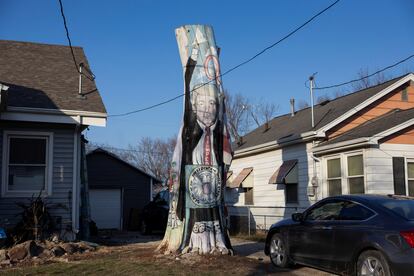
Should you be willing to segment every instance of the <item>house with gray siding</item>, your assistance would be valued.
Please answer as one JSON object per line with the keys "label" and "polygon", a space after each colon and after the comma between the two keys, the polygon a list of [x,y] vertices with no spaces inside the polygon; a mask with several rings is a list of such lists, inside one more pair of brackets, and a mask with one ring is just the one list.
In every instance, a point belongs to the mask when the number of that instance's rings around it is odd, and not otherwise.
{"label": "house with gray siding", "polygon": [[152,200],[153,196],[153,188],[163,182],[135,166],[123,160],[115,154],[101,148],[98,148],[90,152],[86,156],[88,172],[89,194],[91,213],[91,217],[99,229],[137,230],[139,222],[139,216],[144,206]]}
{"label": "house with gray siding", "polygon": [[311,108],[306,108],[277,117],[242,137],[236,144],[225,193],[225,199],[229,210],[230,218],[248,216],[249,220],[258,228],[267,228],[276,221],[290,216],[294,212],[303,210],[316,201],[331,195],[364,193],[395,194],[414,196],[414,74],[410,73],[388,81],[314,106],[315,126],[311,122]]}
{"label": "house with gray siding", "polygon": [[[81,134],[89,126],[105,126],[107,118],[106,110],[93,78],[86,74],[80,75],[74,63],[70,48],[65,46],[35,43],[0,40],[0,153],[1,157],[0,174],[0,220],[9,222],[9,227],[17,222],[20,209],[16,206],[16,202],[27,202],[27,199],[40,194],[49,203],[59,207],[49,210],[62,231],[73,237],[79,230],[81,149]],[[84,69],[90,68],[82,47],[73,47],[75,58]]]}

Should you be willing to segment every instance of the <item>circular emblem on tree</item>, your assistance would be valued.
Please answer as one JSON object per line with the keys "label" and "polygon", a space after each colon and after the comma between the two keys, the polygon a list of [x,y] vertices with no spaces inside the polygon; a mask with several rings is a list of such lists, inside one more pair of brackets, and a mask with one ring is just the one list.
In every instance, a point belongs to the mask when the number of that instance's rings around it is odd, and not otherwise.
{"label": "circular emblem on tree", "polygon": [[221,180],[218,169],[216,167],[208,166],[197,166],[191,173],[188,180],[189,186],[189,193],[190,197],[194,204],[200,207],[209,207],[216,206],[220,202],[220,198],[222,189]]}

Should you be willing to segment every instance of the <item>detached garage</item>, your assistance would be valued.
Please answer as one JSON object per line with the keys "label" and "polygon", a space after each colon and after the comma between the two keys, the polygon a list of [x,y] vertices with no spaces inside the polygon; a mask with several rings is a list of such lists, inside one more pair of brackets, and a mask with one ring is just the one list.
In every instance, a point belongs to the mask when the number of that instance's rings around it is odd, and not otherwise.
{"label": "detached garage", "polygon": [[138,168],[124,161],[115,155],[103,149],[99,148],[86,155],[87,162],[91,216],[92,220],[96,223],[99,229],[109,229],[130,230],[133,226],[137,224],[138,215],[142,209],[152,198],[152,192],[153,186],[161,182]]}

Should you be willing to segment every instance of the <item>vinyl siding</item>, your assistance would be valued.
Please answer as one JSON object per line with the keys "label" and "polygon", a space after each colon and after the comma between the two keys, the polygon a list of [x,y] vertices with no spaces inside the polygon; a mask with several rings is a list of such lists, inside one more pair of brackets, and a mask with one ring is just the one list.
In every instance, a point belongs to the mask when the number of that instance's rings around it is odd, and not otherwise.
{"label": "vinyl siding", "polygon": [[[232,163],[230,168],[233,172],[233,179],[245,168],[250,167],[254,167],[252,172],[254,181],[253,188],[253,196],[254,206],[249,208],[257,225],[263,226],[266,217],[266,227],[268,228],[272,223],[285,217],[289,217],[296,209],[300,210],[307,207],[315,201],[316,197],[308,197],[307,192],[308,186],[311,186],[311,180],[313,176],[313,160],[310,155],[311,143],[295,145],[267,152],[245,157],[235,158]],[[283,161],[298,159],[298,203],[285,203],[285,196],[284,185],[276,184],[268,184],[270,178],[278,168],[282,165]],[[241,189],[233,188],[234,189],[226,188],[225,193],[225,199],[228,206],[230,215],[242,215],[247,216],[247,210],[244,206],[244,193],[240,193]],[[319,169],[319,164],[317,163],[317,172]],[[261,207],[273,207],[271,208],[259,208]]]}
{"label": "vinyl siding", "polygon": [[365,153],[366,159],[366,178],[367,193],[393,194],[394,192],[392,157],[402,157],[410,159],[414,159],[414,145],[400,144],[380,144],[379,149],[374,148],[366,149]]}
{"label": "vinyl siding", "polygon": [[[35,124],[30,127],[18,127],[19,123],[13,123],[13,126],[2,123],[0,126],[0,151],[3,156],[3,134],[5,130],[14,131],[47,132],[53,133],[53,158],[49,161],[49,165],[53,166],[52,179],[52,194],[46,198],[46,202],[51,205],[50,212],[52,216],[61,218],[62,224],[62,229],[66,229],[66,225],[71,226],[72,195],[73,175],[73,157],[74,135],[74,128],[66,127],[60,127],[52,128],[48,125]],[[18,214],[22,210],[14,204],[17,202],[28,202],[27,197],[0,197],[0,218],[8,220],[12,225],[19,220]],[[55,204],[63,205],[57,207]],[[0,182],[3,180],[0,176]],[[6,183],[0,183],[2,186]],[[3,170],[0,170],[1,175]]]}

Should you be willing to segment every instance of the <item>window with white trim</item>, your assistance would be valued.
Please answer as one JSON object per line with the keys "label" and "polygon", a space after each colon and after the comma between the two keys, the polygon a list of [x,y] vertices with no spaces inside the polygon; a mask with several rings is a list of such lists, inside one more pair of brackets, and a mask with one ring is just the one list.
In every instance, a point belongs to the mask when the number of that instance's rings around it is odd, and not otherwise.
{"label": "window with white trim", "polygon": [[408,160],[407,161],[407,185],[408,195],[410,196],[414,196],[414,160],[412,159]]}
{"label": "window with white trim", "polygon": [[365,193],[364,184],[364,170],[363,157],[362,153],[357,155],[353,155],[347,156],[347,179],[349,194],[361,194]]}
{"label": "window with white trim", "polygon": [[343,153],[333,156],[326,158],[326,172],[327,190],[328,196],[331,196],[343,194],[361,194],[365,193],[364,161],[362,152],[355,152],[353,153]]}
{"label": "window with white trim", "polygon": [[3,187],[2,191],[4,196],[30,196],[34,194],[50,194],[51,188],[51,160],[52,134],[48,133],[30,134],[26,134],[22,132],[9,132],[5,131],[4,137],[3,164]]}
{"label": "window with white trim", "polygon": [[340,195],[342,194],[342,188],[341,167],[341,160],[342,159],[338,158],[327,159],[327,176],[328,190],[328,194],[329,196]]}

